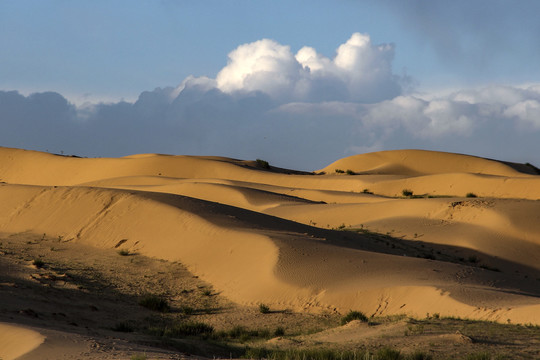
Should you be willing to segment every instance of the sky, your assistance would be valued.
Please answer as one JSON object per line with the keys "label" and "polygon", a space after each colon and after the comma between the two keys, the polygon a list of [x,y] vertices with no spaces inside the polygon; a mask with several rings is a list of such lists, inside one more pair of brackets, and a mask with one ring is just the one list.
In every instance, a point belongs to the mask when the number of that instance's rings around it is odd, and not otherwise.
{"label": "sky", "polygon": [[262,158],[277,166],[308,170],[317,170],[342,157],[366,152],[410,148],[456,152],[510,161],[540,163],[540,24],[537,20],[540,4],[537,0],[454,0],[277,1],[201,0],[92,0],[0,0],[0,146],[14,147],[91,157],[122,156],[138,153],[155,153],[226,156],[245,159]]}

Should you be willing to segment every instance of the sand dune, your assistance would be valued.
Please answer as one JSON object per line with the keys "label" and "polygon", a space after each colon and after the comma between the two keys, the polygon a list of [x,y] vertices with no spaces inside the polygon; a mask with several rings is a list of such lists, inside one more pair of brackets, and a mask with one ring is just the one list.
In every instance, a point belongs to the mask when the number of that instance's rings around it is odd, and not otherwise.
{"label": "sand dune", "polygon": [[[382,152],[354,156],[340,160],[321,170],[327,174],[319,175],[262,167],[255,162],[215,157],[171,156],[154,154],[136,155],[122,158],[85,159],[0,147],[0,232],[9,234],[31,233],[57,237],[66,243],[81,243],[104,249],[125,248],[132,252],[185,264],[191,272],[212,284],[216,290],[235,302],[246,305],[266,304],[310,312],[360,310],[370,315],[406,314],[421,317],[428,313],[482,319],[540,324],[540,292],[537,280],[540,274],[540,180],[531,167],[463,155],[411,150]],[[426,196],[419,198],[402,197],[403,188]],[[338,174],[335,169],[352,170],[356,175]],[[470,191],[478,198],[465,198]]]}
{"label": "sand dune", "polygon": [[12,360],[17,358],[24,354],[29,352],[36,348],[44,342],[44,336],[37,332],[22,327],[4,323],[0,323],[0,358],[4,360]]}

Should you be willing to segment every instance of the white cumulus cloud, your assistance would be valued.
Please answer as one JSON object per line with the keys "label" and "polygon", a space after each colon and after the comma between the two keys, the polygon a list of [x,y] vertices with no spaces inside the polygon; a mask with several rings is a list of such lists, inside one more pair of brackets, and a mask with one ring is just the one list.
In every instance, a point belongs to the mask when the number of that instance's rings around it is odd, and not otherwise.
{"label": "white cumulus cloud", "polygon": [[518,86],[501,85],[461,90],[446,95],[405,93],[402,89],[404,79],[392,73],[394,47],[388,44],[374,45],[368,35],[356,33],[339,46],[332,58],[320,54],[312,47],[303,47],[294,54],[288,46],[266,39],[239,46],[229,54],[229,61],[215,78],[189,76],[176,87],[166,87],[142,92],[135,102],[101,103],[76,107],[57,93],[43,93],[24,96],[14,91],[0,91],[0,145],[69,153],[88,156],[114,156],[153,152],[178,154],[217,155],[248,159],[263,158],[279,166],[312,170],[320,168],[339,158],[360,152],[408,148],[417,148],[464,153],[506,160],[540,163],[540,85],[535,83]]}
{"label": "white cumulus cloud", "polygon": [[265,39],[242,45],[230,53],[228,63],[216,76],[217,88],[226,93],[242,93],[259,91],[279,100],[300,101],[312,101],[331,100],[354,101],[365,103],[374,102],[392,98],[401,93],[401,78],[392,72],[392,62],[394,55],[394,46],[389,44],[377,45],[372,44],[369,35],[354,33],[348,41],[338,47],[335,58],[331,59],[320,54],[312,47],[303,47],[294,55],[289,46],[282,45],[273,40]]}

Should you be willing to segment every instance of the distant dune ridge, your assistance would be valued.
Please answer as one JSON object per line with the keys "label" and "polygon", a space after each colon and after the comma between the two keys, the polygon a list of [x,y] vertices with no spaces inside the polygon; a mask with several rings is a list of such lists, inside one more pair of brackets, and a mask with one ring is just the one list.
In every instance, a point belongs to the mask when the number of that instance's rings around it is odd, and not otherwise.
{"label": "distant dune ridge", "polygon": [[[423,318],[427,313],[507,322],[540,324],[540,179],[534,167],[456,154],[416,150],[385,151],[347,157],[311,174],[264,167],[258,162],[215,157],[177,156],[149,154],[115,158],[87,159],[0,147],[0,232],[6,234],[23,232],[49,235],[102,248],[114,248],[120,241],[131,251],[166,260],[179,261],[232,301],[247,305],[268,304],[272,307],[314,312],[359,310],[369,315],[406,314]],[[408,190],[413,194],[405,197],[402,190]]]}

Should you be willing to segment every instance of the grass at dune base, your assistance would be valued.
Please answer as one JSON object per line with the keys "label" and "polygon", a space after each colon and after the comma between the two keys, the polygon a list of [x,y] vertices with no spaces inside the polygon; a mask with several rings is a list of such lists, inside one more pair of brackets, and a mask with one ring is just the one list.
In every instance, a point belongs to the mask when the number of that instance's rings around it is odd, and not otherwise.
{"label": "grass at dune base", "polygon": [[297,349],[281,350],[258,348],[251,348],[246,350],[245,358],[252,359],[287,360],[410,360],[425,360],[432,359],[431,355],[420,352],[416,352],[412,354],[403,354],[398,350],[387,348],[383,348],[377,351],[373,352],[366,350],[346,350],[342,351],[322,348],[306,349],[301,350]]}
{"label": "grass at dune base", "polygon": [[[204,347],[203,343],[212,344],[221,348],[221,354],[213,354],[217,356],[225,356],[228,350],[231,356],[250,359],[301,360],[321,360],[325,359],[336,360],[377,360],[394,359],[398,360],[429,359],[447,359],[448,353],[435,344],[430,344],[420,350],[404,350],[395,345],[384,345],[384,335],[378,346],[355,345],[350,343],[346,346],[333,344],[310,346],[301,345],[276,347],[267,345],[265,341],[277,335],[267,330],[251,330],[241,327],[235,327],[229,331],[209,332],[203,331],[199,333],[187,332],[163,335],[170,338],[199,338],[202,342],[198,345]],[[498,344],[505,344],[511,339],[530,336],[539,337],[538,326],[521,326],[489,322],[440,317],[436,314],[425,319],[408,319],[402,316],[372,318],[371,327],[405,321],[407,328],[403,336],[414,343],[431,334],[452,334],[463,337],[465,344],[478,345],[475,349],[468,351],[458,350],[454,348],[451,359],[512,359],[511,352],[505,354],[489,347]],[[177,346],[181,350],[185,350],[184,345],[173,341],[165,341],[168,345]],[[284,337],[294,341],[299,334]],[[203,324],[197,324],[196,328],[208,328]],[[195,348],[189,350],[197,352]]]}
{"label": "grass at dune base", "polygon": [[[404,344],[391,342],[392,338],[383,338],[375,345],[356,344],[340,345],[331,344],[319,345],[281,346],[277,348],[265,343],[274,337],[288,339],[294,343],[304,336],[311,336],[327,329],[339,329],[340,323],[347,323],[353,320],[370,321],[362,325],[375,329],[384,327],[390,324],[403,324],[403,330],[399,337],[415,342],[432,333],[451,334],[458,332],[470,340],[470,344],[481,346],[455,356],[456,359],[503,359],[502,355],[498,357],[497,344],[505,344],[512,339],[529,338],[540,340],[540,333],[537,326],[525,326],[448,318],[433,314],[425,319],[408,319],[404,316],[384,317],[369,317],[353,310],[341,316],[336,314],[328,324],[316,330],[292,330],[288,322],[273,327],[268,324],[272,316],[282,316],[279,312],[265,311],[271,307],[262,303],[264,311],[254,308],[255,318],[259,323],[251,325],[232,325],[225,329],[215,330],[213,318],[223,311],[208,312],[186,305],[185,301],[190,297],[197,297],[202,301],[211,303],[217,300],[218,295],[206,296],[206,289],[211,294],[210,288],[202,285],[195,286],[199,291],[188,292],[182,303],[166,301],[165,297],[156,294],[164,292],[160,287],[161,282],[155,282],[153,292],[132,299],[133,305],[148,309],[150,317],[143,321],[133,321],[128,318],[118,319],[117,324],[110,327],[118,336],[126,332],[133,336],[152,336],[163,345],[184,352],[206,356],[228,357],[231,353],[236,357],[298,360],[339,359],[443,359],[445,351],[435,346],[427,346],[417,351],[404,350]],[[62,265],[62,255],[69,249],[55,239],[41,239],[21,242],[21,248],[28,252],[25,256],[30,260],[45,249],[49,249],[46,266],[36,269],[45,274],[67,271],[68,275],[75,278],[76,263]],[[133,276],[138,276],[132,264],[154,262],[166,267],[166,262],[146,259],[142,256],[120,257],[111,249],[110,259],[116,259],[133,270]],[[101,269],[81,264],[81,270],[91,283],[102,278]],[[15,245],[2,240],[2,251],[8,256],[18,259]],[[129,283],[129,278],[113,278],[109,281],[121,281]],[[59,248],[51,251],[51,244]],[[190,311],[184,311],[184,307],[189,307]]]}
{"label": "grass at dune base", "polygon": [[[200,289],[210,289],[203,285],[194,286],[200,291],[187,292],[181,301],[166,301],[163,296],[155,294],[164,292],[161,282],[154,282],[153,292],[131,299],[132,306],[146,309],[138,303],[143,299],[150,305],[146,318],[135,320],[130,317],[118,318],[115,325],[109,326],[119,338],[125,333],[149,341],[148,335],[163,346],[182,352],[209,357],[221,357],[228,358],[231,354],[235,357],[277,359],[275,360],[362,359],[447,359],[447,345],[430,344],[430,340],[417,350],[411,351],[406,343],[421,343],[425,337],[439,334],[443,336],[462,336],[466,341],[451,359],[512,359],[506,355],[516,350],[506,345],[522,339],[540,340],[539,326],[504,324],[447,317],[436,314],[426,315],[426,319],[413,319],[402,316],[371,317],[354,310],[341,315],[316,315],[313,320],[320,316],[327,319],[316,327],[299,328],[292,325],[307,315],[276,311],[261,313],[258,308],[251,310],[252,322],[241,324],[233,324],[216,330],[215,325],[220,323],[219,318],[226,309],[206,311],[185,304],[191,297],[195,297],[212,308],[220,295],[206,296]],[[381,330],[397,326],[401,329],[397,335],[378,338],[376,343],[304,343],[306,338],[328,331],[339,330],[343,322],[347,324],[354,320],[358,321],[358,326]],[[79,267],[89,283],[81,291],[102,277],[100,269],[82,264],[62,265],[60,256],[68,250],[66,245],[50,252],[46,266],[36,270],[46,274],[67,271],[67,276],[77,279],[75,270]],[[110,259],[117,259],[130,268],[133,263],[147,264],[155,263],[161,266],[170,266],[165,262],[147,259],[142,256],[120,257],[111,249]],[[21,247],[37,253],[50,248],[50,243],[58,244],[57,240],[31,241],[30,249],[27,242],[22,242]],[[2,250],[8,257],[18,258],[13,244],[3,241]],[[267,343],[272,339],[283,339],[290,342],[277,345]],[[40,317],[41,311],[28,309],[25,313]],[[113,278],[109,281],[128,283],[130,278]],[[163,303],[167,304],[168,312],[160,312]],[[26,255],[29,260],[36,256],[33,252]],[[232,313],[233,318],[246,316]],[[278,317],[287,321],[275,322]],[[183,311],[186,306],[190,307],[190,311]],[[138,276],[135,270],[132,276]]]}

